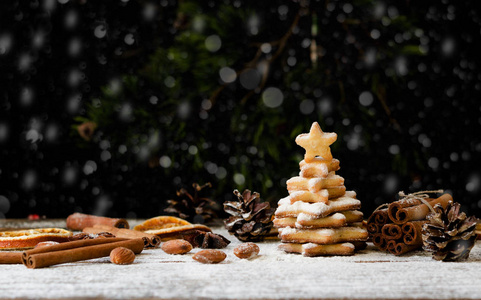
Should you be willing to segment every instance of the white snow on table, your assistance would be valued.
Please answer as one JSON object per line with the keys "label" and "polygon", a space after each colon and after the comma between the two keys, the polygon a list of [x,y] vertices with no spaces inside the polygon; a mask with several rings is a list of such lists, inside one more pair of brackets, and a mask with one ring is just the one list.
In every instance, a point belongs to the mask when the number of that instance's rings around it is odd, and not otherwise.
{"label": "white snow on table", "polygon": [[241,260],[234,256],[233,250],[240,242],[223,228],[215,227],[214,232],[222,234],[233,242],[224,250],[228,256],[224,262],[214,265],[201,264],[191,258],[198,248],[185,255],[168,255],[160,249],[144,250],[132,265],[114,265],[106,258],[54,266],[41,269],[28,269],[22,265],[0,265],[0,298],[104,298],[115,299],[160,298],[192,299],[199,298],[228,299],[292,298],[395,299],[424,299],[481,298],[481,242],[477,241],[468,261],[459,263],[444,263],[433,260],[428,252],[417,251],[398,257],[377,251],[371,244],[364,250],[351,257],[319,257],[311,258],[277,251],[278,241],[259,242],[260,256],[250,260]]}

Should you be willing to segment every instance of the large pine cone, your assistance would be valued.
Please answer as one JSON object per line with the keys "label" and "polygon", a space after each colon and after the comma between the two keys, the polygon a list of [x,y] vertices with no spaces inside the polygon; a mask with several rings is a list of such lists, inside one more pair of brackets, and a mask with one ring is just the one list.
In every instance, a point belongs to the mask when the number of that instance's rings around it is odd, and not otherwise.
{"label": "large pine cone", "polygon": [[273,226],[274,209],[271,208],[269,203],[261,201],[259,193],[253,192],[247,189],[241,194],[238,190],[234,190],[234,194],[238,197],[237,201],[228,201],[224,203],[224,210],[231,215],[228,219],[224,221],[226,227],[228,231],[242,241],[259,241],[264,239],[266,235],[270,232]]}
{"label": "large pine cone", "polygon": [[467,217],[464,212],[460,213],[460,204],[450,201],[445,209],[438,203],[434,208],[435,212],[430,213],[427,217],[428,222],[423,225],[422,233],[423,241],[423,249],[433,252],[433,258],[437,260],[448,261],[459,261],[467,259],[471,250],[475,243],[476,239],[475,229],[477,220],[475,216]]}

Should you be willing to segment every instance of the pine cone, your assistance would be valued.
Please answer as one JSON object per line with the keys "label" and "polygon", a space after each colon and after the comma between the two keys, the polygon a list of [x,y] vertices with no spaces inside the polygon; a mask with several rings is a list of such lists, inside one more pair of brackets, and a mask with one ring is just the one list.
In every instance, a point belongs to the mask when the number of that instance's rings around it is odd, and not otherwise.
{"label": "pine cone", "polygon": [[269,202],[261,202],[259,193],[253,192],[247,189],[241,194],[238,190],[234,190],[234,194],[238,197],[238,201],[228,201],[224,203],[224,211],[231,215],[228,219],[224,221],[226,227],[228,231],[242,241],[259,241],[264,239],[266,235],[270,232],[273,226],[272,220],[274,216],[274,209],[271,208]]}
{"label": "pine cone", "polygon": [[460,213],[460,204],[450,201],[445,209],[438,203],[434,208],[435,212],[430,213],[427,217],[428,222],[424,225],[422,230],[423,246],[425,250],[433,252],[433,258],[437,260],[448,261],[459,261],[467,259],[471,250],[475,243],[476,237],[475,231],[477,218],[473,216],[469,217],[463,212]]}
{"label": "pine cone", "polygon": [[164,211],[166,212],[193,223],[200,224],[206,223],[213,219],[216,215],[212,207],[217,203],[207,197],[201,197],[200,194],[205,187],[212,187],[210,183],[207,183],[201,186],[194,182],[192,193],[183,188],[177,191],[178,200],[167,200],[169,206]]}

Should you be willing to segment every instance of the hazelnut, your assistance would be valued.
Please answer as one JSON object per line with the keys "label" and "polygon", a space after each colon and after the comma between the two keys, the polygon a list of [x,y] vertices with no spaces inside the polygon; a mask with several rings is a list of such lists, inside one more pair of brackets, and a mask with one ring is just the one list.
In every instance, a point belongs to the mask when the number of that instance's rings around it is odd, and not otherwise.
{"label": "hazelnut", "polygon": [[184,254],[192,250],[192,246],[188,241],[181,239],[173,239],[175,240],[170,240],[163,243],[161,247],[161,249],[165,252],[169,254]]}
{"label": "hazelnut", "polygon": [[112,263],[117,264],[130,264],[134,261],[135,257],[135,255],[133,251],[127,248],[123,247],[117,247],[110,252],[110,259]]}
{"label": "hazelnut", "polygon": [[202,250],[196,253],[193,257],[193,259],[199,262],[207,264],[213,264],[221,262],[225,259],[227,255],[222,251],[213,249],[205,249],[207,250]]}
{"label": "hazelnut", "polygon": [[245,243],[243,243],[237,246],[233,251],[235,255],[239,258],[244,259],[248,259],[257,256],[260,250],[258,246],[255,243],[249,242]]}

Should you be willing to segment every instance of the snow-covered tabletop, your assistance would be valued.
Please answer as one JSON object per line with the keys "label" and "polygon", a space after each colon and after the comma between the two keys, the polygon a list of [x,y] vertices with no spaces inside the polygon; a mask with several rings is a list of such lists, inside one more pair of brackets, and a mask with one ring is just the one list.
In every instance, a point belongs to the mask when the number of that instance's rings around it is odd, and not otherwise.
{"label": "snow-covered tabletop", "polygon": [[83,298],[133,299],[137,298],[190,299],[203,298],[226,299],[278,299],[302,298],[313,299],[426,299],[481,298],[481,242],[477,241],[468,261],[459,263],[446,263],[434,261],[428,253],[417,251],[398,257],[377,251],[371,244],[364,250],[351,257],[322,257],[310,258],[292,254],[285,254],[277,249],[278,241],[259,242],[260,256],[250,260],[239,260],[233,253],[234,247],[240,243],[223,228],[214,226],[213,231],[229,238],[233,242],[224,250],[228,257],[221,264],[209,265],[196,262],[191,258],[198,248],[185,255],[168,255],[160,249],[144,250],[131,265],[114,265],[106,258],[53,266],[41,269],[28,269],[22,265],[0,265],[0,298],[46,298],[50,299]]}

